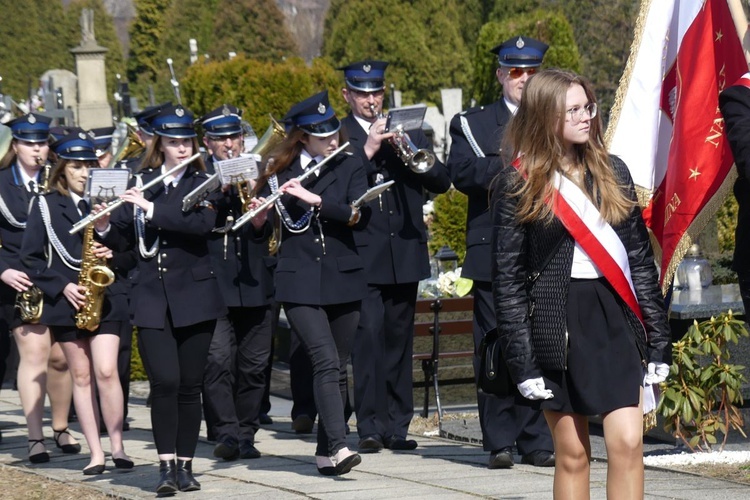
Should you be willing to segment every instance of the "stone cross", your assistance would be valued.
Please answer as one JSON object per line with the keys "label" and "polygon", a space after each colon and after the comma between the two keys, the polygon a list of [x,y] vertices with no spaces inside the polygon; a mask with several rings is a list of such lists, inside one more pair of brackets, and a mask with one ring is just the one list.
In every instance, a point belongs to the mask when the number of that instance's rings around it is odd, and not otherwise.
{"label": "stone cross", "polygon": [[94,14],[93,9],[82,9],[81,14],[80,20],[82,39],[81,45],[86,45],[92,43],[96,43],[95,35],[94,30]]}

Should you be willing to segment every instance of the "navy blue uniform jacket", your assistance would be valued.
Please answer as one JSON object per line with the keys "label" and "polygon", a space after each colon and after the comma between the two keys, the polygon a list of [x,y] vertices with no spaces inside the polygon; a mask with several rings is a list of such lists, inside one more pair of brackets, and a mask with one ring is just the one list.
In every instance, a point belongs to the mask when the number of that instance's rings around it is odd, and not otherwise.
{"label": "navy blue uniform jacket", "polygon": [[[347,226],[351,213],[350,203],[368,190],[363,168],[358,158],[343,153],[322,166],[318,176],[312,175],[302,182],[304,187],[322,198],[322,205],[317,215],[320,224],[313,218],[307,230],[301,233],[292,233],[282,223],[282,237],[275,274],[276,301],[312,305],[326,305],[346,303],[362,299],[366,293],[366,283],[363,260],[357,253],[352,227]],[[311,206],[292,195],[282,195],[281,200],[293,221],[298,221]],[[278,175],[279,187],[290,179],[304,174],[298,158]],[[266,186],[266,195],[270,192]]]}
{"label": "navy blue uniform jacket", "polygon": [[[143,192],[145,198],[154,203],[153,219],[145,222],[145,246],[148,251],[158,237],[160,241],[159,249],[155,256],[145,259],[138,251],[138,265],[132,276],[132,285],[130,306],[133,323],[137,327],[163,329],[168,307],[174,327],[185,327],[201,322],[216,319],[227,313],[208,252],[207,240],[216,221],[216,213],[213,208],[199,206],[186,213],[182,211],[182,198],[208,178],[205,172],[195,170],[189,165],[178,186],[166,192],[163,181]],[[120,249],[138,248],[134,225],[134,206],[125,203],[112,217],[111,229],[104,241]],[[160,169],[147,168],[140,173],[144,185],[160,174]]]}
{"label": "navy blue uniform jacket", "polygon": [[[454,116],[450,123],[451,147],[447,163],[454,186],[468,197],[466,244],[466,254],[462,270],[462,276],[474,280],[489,282],[491,278],[491,235],[492,227],[489,209],[489,188],[492,181],[502,167],[502,162],[500,157],[501,143],[504,129],[512,115],[502,99],[487,106],[473,108]],[[476,145],[485,157],[477,156],[462,126],[461,116],[465,118]]]}
{"label": "navy blue uniform jacket", "polygon": [[[75,326],[75,310],[63,294],[64,288],[70,283],[79,283],[79,271],[65,264],[56,250],[49,245],[50,238],[43,220],[40,209],[40,197],[46,200],[51,220],[51,227],[59,241],[72,258],[81,259],[83,251],[83,231],[72,235],[68,232],[81,217],[71,197],[62,194],[57,191],[52,191],[35,199],[30,212],[21,250],[23,270],[28,274],[33,283],[44,292],[44,304],[40,324],[55,326]],[[126,283],[116,280],[111,286],[107,287],[102,312],[102,322],[128,320],[127,292]]]}
{"label": "navy blue uniform jacket", "polygon": [[[417,282],[430,276],[430,269],[426,230],[423,219],[424,189],[436,193],[446,192],[451,184],[446,167],[437,159],[432,169],[422,174],[413,173],[397,155],[394,148],[385,141],[372,159],[368,159],[364,151],[367,135],[351,113],[342,121],[354,151],[364,165],[369,187],[375,185],[379,173],[384,181],[394,180],[395,184],[382,195],[382,208],[379,200],[372,201],[363,210],[363,219],[367,221],[364,229],[356,233],[357,248],[365,262],[368,284],[396,284]],[[411,130],[409,134],[416,147],[432,149],[429,141],[421,130]]]}
{"label": "navy blue uniform jacket", "polygon": [[[224,301],[228,307],[255,307],[269,305],[273,294],[273,267],[275,260],[268,255],[268,239],[270,235],[270,225],[264,225],[262,230],[256,231],[252,223],[247,223],[239,231],[212,232],[208,241],[209,251]],[[225,228],[232,223],[226,220],[231,215],[235,221],[242,215],[242,207],[234,185],[225,193],[220,193],[215,199],[217,214],[216,228]],[[215,172],[211,157],[206,163],[209,176]]]}

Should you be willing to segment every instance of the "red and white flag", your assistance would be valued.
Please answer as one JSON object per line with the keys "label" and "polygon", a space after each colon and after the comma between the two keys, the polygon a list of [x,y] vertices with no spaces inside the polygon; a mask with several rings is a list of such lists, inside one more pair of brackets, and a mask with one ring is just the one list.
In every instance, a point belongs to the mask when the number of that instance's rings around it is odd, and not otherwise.
{"label": "red and white flag", "polygon": [[646,222],[652,232],[657,257],[660,261],[662,290],[667,291],[675,270],[687,250],[723,202],[735,178],[732,155],[724,131],[723,119],[718,108],[718,94],[747,71],[747,65],[739,38],[726,0],[643,0],[629,60],[618,90],[607,135],[608,150],[625,161],[638,188]]}

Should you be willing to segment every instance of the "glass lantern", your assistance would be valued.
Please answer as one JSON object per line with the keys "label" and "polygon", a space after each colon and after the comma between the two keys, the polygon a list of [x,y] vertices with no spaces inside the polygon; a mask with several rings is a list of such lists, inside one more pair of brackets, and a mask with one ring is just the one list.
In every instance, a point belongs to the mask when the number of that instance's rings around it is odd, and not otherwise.
{"label": "glass lantern", "polygon": [[677,290],[699,290],[707,288],[712,284],[712,273],[710,263],[702,254],[699,245],[693,244],[690,248],[677,269],[675,275],[674,288]]}

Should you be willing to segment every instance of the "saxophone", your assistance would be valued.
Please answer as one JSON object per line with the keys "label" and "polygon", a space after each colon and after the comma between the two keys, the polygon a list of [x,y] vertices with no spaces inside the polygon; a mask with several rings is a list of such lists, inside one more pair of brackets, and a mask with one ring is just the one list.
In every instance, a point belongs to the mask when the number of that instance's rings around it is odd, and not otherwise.
{"label": "saxophone", "polygon": [[107,267],[105,259],[100,259],[94,256],[94,240],[93,236],[94,224],[89,224],[85,229],[83,239],[83,251],[78,285],[85,288],[85,304],[76,314],[76,328],[94,331],[99,327],[101,316],[105,288],[113,283],[115,278],[114,273]]}
{"label": "saxophone", "polygon": [[[15,308],[18,309],[21,320],[27,324],[36,324],[40,321],[43,309],[43,304],[44,294],[38,286],[32,285],[25,291],[17,293],[16,297]],[[44,168],[41,176],[40,193],[47,192],[50,174],[50,169],[51,165],[41,157],[39,155],[36,159],[37,165]]]}

